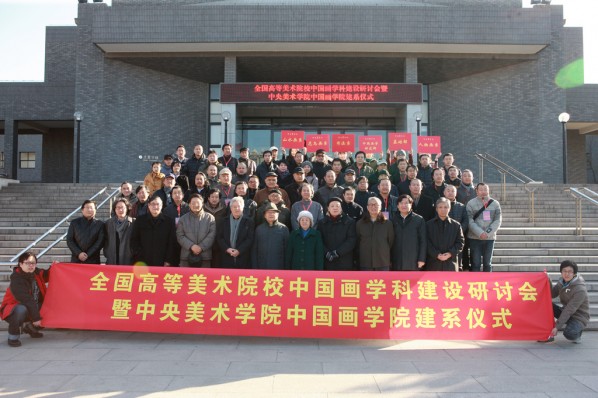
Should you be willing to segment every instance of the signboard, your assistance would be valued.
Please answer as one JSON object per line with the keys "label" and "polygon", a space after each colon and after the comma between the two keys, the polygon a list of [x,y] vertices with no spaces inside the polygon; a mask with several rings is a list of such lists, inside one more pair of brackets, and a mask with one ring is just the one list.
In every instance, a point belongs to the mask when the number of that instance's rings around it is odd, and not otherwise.
{"label": "signboard", "polygon": [[404,132],[394,132],[389,134],[389,150],[393,151],[404,150],[407,152],[412,150],[412,133]]}
{"label": "signboard", "polygon": [[327,134],[307,134],[306,137],[306,146],[308,152],[316,152],[317,150],[321,149],[327,152],[330,151],[330,136]]}
{"label": "signboard", "polygon": [[406,83],[312,83],[280,82],[278,83],[221,83],[220,88],[220,103],[227,103],[393,103],[397,104],[422,103],[422,85]]}
{"label": "signboard", "polygon": [[297,131],[281,130],[281,147],[289,149],[300,149],[304,147],[304,131]]}
{"label": "signboard", "polygon": [[332,134],[332,152],[353,152],[355,148],[355,136],[351,134]]}
{"label": "signboard", "polygon": [[419,136],[417,140],[418,148],[417,147],[418,154],[428,153],[431,154],[436,154],[441,153],[441,136]]}
{"label": "signboard", "polygon": [[382,136],[359,136],[358,140],[359,142],[359,150],[364,152],[367,154],[379,153],[383,151],[382,148]]}
{"label": "signboard", "polygon": [[318,338],[493,340],[537,340],[547,338],[554,324],[549,280],[544,273],[520,272],[467,273],[447,272],[393,272],[305,271],[131,266],[116,266],[59,263],[52,266],[49,286],[42,310],[43,326],[54,328],[133,331],[169,333]]}

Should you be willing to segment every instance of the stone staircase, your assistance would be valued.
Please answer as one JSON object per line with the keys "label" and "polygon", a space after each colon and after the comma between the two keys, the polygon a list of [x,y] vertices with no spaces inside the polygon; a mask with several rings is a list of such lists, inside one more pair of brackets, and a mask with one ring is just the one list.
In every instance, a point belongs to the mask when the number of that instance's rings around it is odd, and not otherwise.
{"label": "stone staircase", "polygon": [[[106,186],[116,187],[120,184],[50,184],[28,183],[12,183],[0,189],[0,263],[7,262],[36,239],[74,210],[80,208],[82,202],[91,197]],[[39,259],[39,266],[45,268],[55,261],[70,261],[70,253],[64,239],[47,254]],[[68,221],[50,234],[33,249],[37,254],[58,238],[68,230]],[[0,301],[9,283],[10,268],[6,266],[0,266]],[[108,203],[98,210],[98,217],[104,219],[108,217]],[[106,198],[107,194],[102,194],[96,198],[98,204]],[[73,217],[79,217],[81,212],[77,212]]]}
{"label": "stone staircase", "polygon": [[[501,202],[503,213],[503,224],[495,245],[494,271],[547,271],[553,280],[557,280],[560,261],[567,259],[576,261],[586,281],[591,301],[592,329],[598,330],[598,207],[584,202],[582,209],[584,230],[581,236],[575,235],[575,202],[568,193],[564,192],[564,186],[547,184],[538,188],[535,194],[536,221],[533,225],[529,220],[529,197],[522,184],[508,184],[506,188],[506,200],[502,199],[499,184],[491,184],[492,195]],[[81,205],[82,201],[90,197],[106,186],[117,188],[118,184],[23,184],[10,184],[0,190],[0,262],[7,261],[52,226]],[[39,261],[43,268],[54,261],[69,261],[71,255],[63,240]],[[65,224],[37,246],[37,252],[64,233],[69,227]],[[0,300],[8,285],[8,267],[0,268]],[[108,219],[108,207],[98,209],[98,218]],[[587,187],[598,192],[598,186]],[[102,201],[107,195],[101,194]]]}

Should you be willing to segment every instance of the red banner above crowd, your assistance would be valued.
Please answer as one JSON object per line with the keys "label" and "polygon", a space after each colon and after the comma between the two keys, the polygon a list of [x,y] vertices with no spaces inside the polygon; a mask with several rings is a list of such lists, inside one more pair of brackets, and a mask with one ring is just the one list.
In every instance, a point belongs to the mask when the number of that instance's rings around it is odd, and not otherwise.
{"label": "red banner above crowd", "polygon": [[379,153],[383,151],[382,148],[382,136],[359,136],[359,150],[364,152],[367,154]]}
{"label": "red banner above crowd", "polygon": [[281,83],[221,83],[220,88],[220,103],[226,103],[405,103],[422,103],[422,85],[406,83],[308,83],[285,82]]}
{"label": "red banner above crowd", "polygon": [[553,326],[549,279],[542,273],[353,272],[206,269],[68,264],[55,264],[52,268],[51,279],[42,312],[44,327],[172,333],[320,338],[435,339],[536,340],[547,338]]}
{"label": "red banner above crowd", "polygon": [[429,154],[436,154],[441,153],[441,136],[418,136],[417,139],[418,150],[418,154],[428,153]]}
{"label": "red banner above crowd", "polygon": [[355,136],[352,134],[332,134],[332,152],[353,152],[355,148]]}
{"label": "red banner above crowd", "polygon": [[300,131],[282,130],[281,133],[281,147],[289,149],[300,149],[304,147],[304,131]]}
{"label": "red banner above crowd", "polygon": [[327,152],[330,151],[330,143],[328,134],[307,134],[306,137],[306,147],[308,152],[315,152],[320,149],[321,149]]}
{"label": "red banner above crowd", "polygon": [[389,142],[388,145],[388,149],[392,151],[403,150],[408,151],[412,150],[412,134],[407,132],[403,132],[399,133],[394,131],[393,133],[389,133],[388,138]]}

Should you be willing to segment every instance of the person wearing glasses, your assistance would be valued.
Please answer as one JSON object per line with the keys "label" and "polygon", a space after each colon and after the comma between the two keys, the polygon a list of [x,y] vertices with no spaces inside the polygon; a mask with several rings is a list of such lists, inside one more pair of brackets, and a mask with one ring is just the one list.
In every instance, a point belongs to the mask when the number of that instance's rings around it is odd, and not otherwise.
{"label": "person wearing glasses", "polygon": [[563,334],[566,339],[576,344],[580,343],[583,330],[587,327],[590,319],[589,306],[589,300],[585,282],[582,276],[578,274],[578,267],[576,263],[570,260],[565,260],[560,265],[560,270],[561,276],[557,282],[552,288],[552,298],[558,297],[562,306],[557,304],[553,303],[553,311],[556,324],[547,340],[541,341],[540,342],[548,343],[553,342],[559,330],[563,330]]}
{"label": "person wearing glasses", "polygon": [[21,331],[29,335],[33,338],[40,338],[44,336],[39,330],[41,327],[41,320],[40,311],[46,291],[46,284],[49,279],[49,270],[37,269],[37,257],[33,252],[28,251],[19,256],[18,261],[18,267],[15,267],[10,277],[10,284],[0,306],[0,318],[9,323],[8,336],[8,345],[11,347],[19,347],[22,345],[20,339]]}

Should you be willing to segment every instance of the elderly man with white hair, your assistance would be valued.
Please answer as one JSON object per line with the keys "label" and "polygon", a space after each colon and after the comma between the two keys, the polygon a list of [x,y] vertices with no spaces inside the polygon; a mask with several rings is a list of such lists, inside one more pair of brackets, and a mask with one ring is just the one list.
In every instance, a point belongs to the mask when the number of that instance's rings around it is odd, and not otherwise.
{"label": "elderly man with white hair", "polygon": [[253,244],[254,236],[254,223],[253,219],[243,215],[244,207],[244,201],[243,197],[237,196],[230,200],[230,214],[223,219],[217,233],[217,240],[219,248],[222,252],[221,267],[226,268],[247,269],[251,268],[251,248]]}

